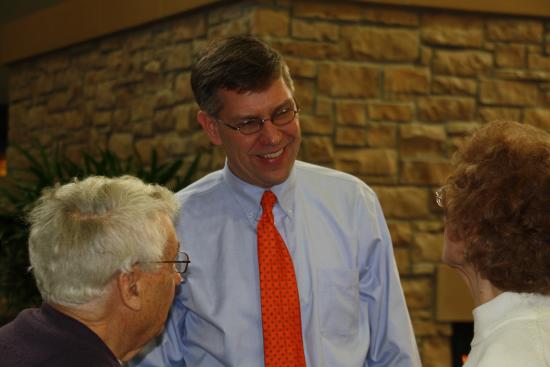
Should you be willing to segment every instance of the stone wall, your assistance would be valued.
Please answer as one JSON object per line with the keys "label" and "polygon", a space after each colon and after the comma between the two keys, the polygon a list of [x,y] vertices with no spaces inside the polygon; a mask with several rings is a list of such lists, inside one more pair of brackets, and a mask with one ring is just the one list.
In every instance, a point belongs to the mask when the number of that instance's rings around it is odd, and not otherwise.
{"label": "stone wall", "polygon": [[[435,268],[440,258],[442,239],[441,213],[434,203],[433,194],[449,171],[452,152],[465,135],[484,122],[499,118],[513,119],[550,130],[550,20],[475,13],[464,13],[416,8],[383,6],[354,2],[288,1],[262,0],[217,5],[89,42],[11,65],[9,141],[30,146],[34,138],[51,148],[57,143],[68,156],[77,158],[82,149],[90,151],[108,147],[122,156],[130,156],[135,149],[146,159],[155,147],[164,161],[178,157],[190,162],[198,150],[204,152],[199,176],[222,166],[224,157],[221,151],[212,148],[195,121],[196,110],[189,85],[189,68],[193,53],[208,40],[221,35],[254,34],[266,40],[286,56],[297,86],[297,100],[302,107],[300,118],[304,136],[300,159],[339,169],[356,175],[372,186],[379,196],[392,234],[397,262],[425,367],[450,365],[449,324],[436,321],[434,317]],[[13,149],[8,149],[8,167],[16,167],[23,162]]]}

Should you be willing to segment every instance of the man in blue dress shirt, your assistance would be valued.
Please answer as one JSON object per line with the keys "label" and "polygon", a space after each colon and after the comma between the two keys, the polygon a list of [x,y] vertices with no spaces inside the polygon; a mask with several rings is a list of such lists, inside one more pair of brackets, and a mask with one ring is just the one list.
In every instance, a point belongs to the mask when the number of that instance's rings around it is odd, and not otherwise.
{"label": "man in blue dress shirt", "polygon": [[301,140],[299,109],[293,97],[294,86],[287,67],[280,54],[259,40],[249,37],[231,37],[211,43],[193,65],[191,81],[194,94],[200,108],[198,120],[211,142],[222,147],[227,155],[225,168],[208,175],[177,194],[182,207],[176,226],[177,234],[195,264],[175,299],[163,338],[144,358],[136,362],[137,366],[256,367],[264,365],[262,322],[256,227],[262,212],[260,200],[265,190],[271,190],[278,198],[273,211],[276,226],[286,244],[294,265],[299,293],[303,346],[307,365],[317,367],[400,366],[421,366],[393,255],[390,236],[376,195],[366,184],[351,175],[296,160]]}

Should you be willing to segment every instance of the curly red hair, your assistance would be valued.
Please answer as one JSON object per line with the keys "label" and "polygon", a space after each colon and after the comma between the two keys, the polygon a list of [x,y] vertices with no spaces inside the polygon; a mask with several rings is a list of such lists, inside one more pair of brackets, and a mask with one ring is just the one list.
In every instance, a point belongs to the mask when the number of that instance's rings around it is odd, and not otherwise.
{"label": "curly red hair", "polygon": [[531,126],[508,121],[495,121],[487,124],[476,132],[453,157],[455,169],[446,182],[444,189],[444,203],[447,227],[452,237],[465,242],[465,259],[497,288],[506,291],[526,292],[550,294],[550,134]]}

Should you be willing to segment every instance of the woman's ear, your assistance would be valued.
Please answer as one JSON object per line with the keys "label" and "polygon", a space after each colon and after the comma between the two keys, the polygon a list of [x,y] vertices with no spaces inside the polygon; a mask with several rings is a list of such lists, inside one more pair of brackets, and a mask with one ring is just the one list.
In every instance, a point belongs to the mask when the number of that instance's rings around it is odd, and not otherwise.
{"label": "woman's ear", "polygon": [[202,128],[209,138],[213,145],[221,145],[221,140],[219,132],[219,123],[211,116],[207,112],[200,110],[197,114],[197,119]]}

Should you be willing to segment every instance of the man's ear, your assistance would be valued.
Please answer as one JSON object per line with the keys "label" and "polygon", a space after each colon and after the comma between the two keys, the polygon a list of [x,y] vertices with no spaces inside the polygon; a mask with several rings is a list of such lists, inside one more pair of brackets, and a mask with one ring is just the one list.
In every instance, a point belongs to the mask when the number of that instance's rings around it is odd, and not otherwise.
{"label": "man's ear", "polygon": [[134,267],[131,271],[127,273],[121,272],[117,275],[117,284],[121,300],[127,307],[135,311],[139,311],[141,309],[143,300],[142,297],[142,289],[143,285],[141,281],[142,277],[141,271],[138,267]]}
{"label": "man's ear", "polygon": [[219,133],[219,123],[213,118],[209,114],[202,110],[197,113],[197,119],[202,128],[209,138],[213,145],[221,145],[221,139]]}

